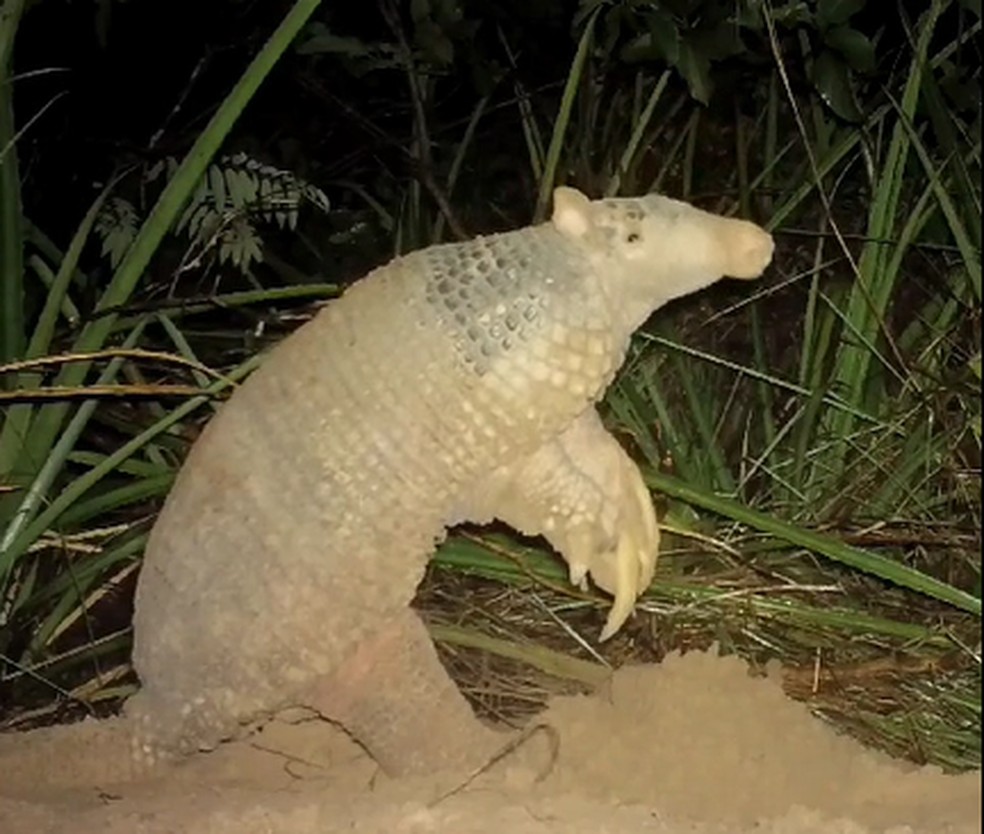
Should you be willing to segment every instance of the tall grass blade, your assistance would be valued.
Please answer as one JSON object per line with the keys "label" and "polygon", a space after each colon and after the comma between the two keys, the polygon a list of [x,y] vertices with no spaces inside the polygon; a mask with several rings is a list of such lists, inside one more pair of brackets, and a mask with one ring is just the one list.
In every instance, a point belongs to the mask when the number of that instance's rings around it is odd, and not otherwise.
{"label": "tall grass blade", "polygon": [[978,616],[981,614],[981,600],[962,590],[887,558],[860,549],[812,531],[780,520],[775,517],[713,494],[694,488],[675,478],[655,472],[647,472],[644,478],[651,487],[670,496],[706,509],[770,535],[825,556],[835,561],[908,589],[916,591]]}
{"label": "tall grass blade", "polygon": [[26,5],[26,0],[12,0],[4,3],[0,12],[0,364],[20,357],[25,337],[23,310],[24,253],[20,183],[13,104],[13,61],[14,43],[20,20]]}
{"label": "tall grass blade", "polygon": [[556,179],[556,175],[574,103],[588,57],[596,20],[601,10],[600,5],[588,19],[579,41],[577,49],[566,81],[547,153],[543,174],[539,184],[539,189],[534,215],[534,222],[540,222],[545,218]]}
{"label": "tall grass blade", "polygon": [[[907,162],[912,142],[904,123],[913,117],[919,98],[929,45],[942,7],[940,0],[934,0],[923,19],[890,139],[889,147],[875,186],[866,234],[868,238],[858,264],[858,274],[844,313],[861,342],[842,341],[833,378],[834,387],[847,403],[865,411],[884,391],[873,388],[871,371],[874,355],[865,345],[874,343],[883,332],[887,305],[899,274],[890,270],[892,252],[887,244],[880,242],[892,240],[896,232]],[[845,438],[854,434],[856,421],[849,412],[838,412],[830,420],[830,432],[835,437]],[[843,471],[848,450],[842,443],[837,449],[834,471]]]}
{"label": "tall grass blade", "polygon": [[[255,355],[204,390],[201,396],[194,397],[176,408],[108,456],[103,461],[74,480],[32,520],[10,525],[0,546],[0,588],[18,559],[34,541],[94,486],[153,439],[170,428],[186,416],[234,383],[251,373],[262,362],[262,355]],[[60,450],[62,459],[69,451],[65,450]],[[27,519],[23,513],[20,518]]]}
{"label": "tall grass blade", "polygon": [[[97,305],[97,316],[85,327],[73,346],[73,352],[85,352],[99,349],[112,331],[115,315],[111,311],[128,300],[161,241],[174,222],[216,152],[261,83],[319,4],[320,0],[296,0],[294,5],[218,109],[162,192],[156,204],[141,228]],[[51,448],[69,409],[67,404],[45,406],[32,426],[32,453]],[[82,383],[88,371],[86,362],[67,366],[58,376],[55,384],[75,388]],[[18,461],[18,469],[26,462]]]}

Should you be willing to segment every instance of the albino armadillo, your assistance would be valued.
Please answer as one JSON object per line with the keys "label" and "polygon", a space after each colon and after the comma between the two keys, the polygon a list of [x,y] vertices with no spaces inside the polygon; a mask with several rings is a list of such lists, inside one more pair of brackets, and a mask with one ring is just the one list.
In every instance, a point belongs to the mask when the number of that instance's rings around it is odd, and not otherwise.
{"label": "albino armadillo", "polygon": [[662,196],[591,201],[575,189],[558,188],[550,222],[516,231],[417,251],[375,270],[279,345],[217,415],[194,446],[150,536],[136,598],[134,663],[143,686],[125,707],[136,726],[136,750],[144,759],[213,746],[245,724],[286,706],[307,705],[346,728],[390,773],[438,768],[490,750],[502,739],[479,723],[441,665],[424,627],[409,605],[430,555],[451,524],[497,518],[528,534],[543,534],[568,563],[572,582],[583,584],[587,575],[615,598],[602,638],[618,630],[652,576],[659,544],[652,502],[635,465],[603,427],[593,406],[620,367],[632,332],[660,305],[727,276],[757,278],[772,258],[772,237],[752,223],[718,217]]}

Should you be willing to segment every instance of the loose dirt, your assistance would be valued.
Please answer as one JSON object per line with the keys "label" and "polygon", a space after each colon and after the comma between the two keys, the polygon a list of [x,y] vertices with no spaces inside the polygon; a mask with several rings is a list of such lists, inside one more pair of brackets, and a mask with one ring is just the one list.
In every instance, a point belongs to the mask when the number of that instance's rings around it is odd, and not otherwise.
{"label": "loose dirt", "polygon": [[932,834],[980,832],[981,793],[979,773],[950,777],[932,768],[914,768],[865,749],[812,717],[803,706],[786,698],[775,680],[750,677],[741,660],[694,653],[668,657],[661,665],[628,667],[617,672],[603,693],[555,699],[536,722],[551,728],[533,731],[526,742],[480,775],[444,774],[401,780],[385,778],[360,748],[329,723],[299,714],[282,716],[255,735],[133,781],[119,781],[120,768],[129,756],[114,722],[94,722],[0,737],[0,830],[3,834],[86,833],[332,834],[346,831],[368,834],[620,834],[624,832],[800,834]]}

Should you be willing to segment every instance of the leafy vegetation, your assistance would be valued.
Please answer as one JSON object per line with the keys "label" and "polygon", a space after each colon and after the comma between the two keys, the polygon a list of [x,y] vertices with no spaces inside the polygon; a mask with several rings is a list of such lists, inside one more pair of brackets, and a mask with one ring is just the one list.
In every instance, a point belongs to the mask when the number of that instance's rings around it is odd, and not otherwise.
{"label": "leafy vegetation", "polygon": [[[78,212],[67,219],[43,195],[54,156],[45,115],[60,102],[30,93],[39,71],[14,44],[40,37],[39,10],[8,0],[0,6],[0,659],[0,693],[20,709],[114,702],[133,685],[127,664],[128,602],[147,530],[197,429],[225,390],[257,365],[259,349],[306,314],[297,304],[332,295],[339,284],[396,251],[542,219],[554,185],[570,181],[595,195],[665,191],[718,211],[753,217],[773,230],[780,244],[773,273],[753,297],[725,286],[657,313],[641,335],[602,409],[663,502],[667,543],[657,576],[630,627],[600,654],[590,644],[605,600],[569,589],[555,557],[502,531],[461,530],[441,548],[419,601],[455,660],[477,651],[585,683],[597,680],[597,664],[717,643],[760,664],[782,658],[787,689],[845,727],[897,753],[955,768],[979,765],[980,713],[981,199],[980,4],[971,0],[901,4],[888,22],[879,4],[857,0],[594,0],[470,5],[433,0],[366,8],[299,0],[279,24],[247,16],[238,22],[253,36],[238,83],[189,84],[155,116],[167,119],[136,157],[114,152],[89,157],[102,184],[95,200],[63,188]],[[189,97],[212,117],[172,124]],[[123,114],[112,128],[127,135],[137,117]],[[273,130],[260,115],[266,108],[284,121]]]}

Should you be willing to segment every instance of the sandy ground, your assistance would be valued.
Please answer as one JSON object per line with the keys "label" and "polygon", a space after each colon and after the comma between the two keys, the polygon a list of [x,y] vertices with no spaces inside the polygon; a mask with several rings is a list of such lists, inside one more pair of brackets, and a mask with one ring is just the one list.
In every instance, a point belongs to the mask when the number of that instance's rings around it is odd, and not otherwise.
{"label": "sandy ground", "polygon": [[[330,724],[301,715],[283,716],[246,741],[236,742],[133,781],[119,781],[119,766],[128,757],[110,721],[0,736],[0,831],[4,834],[170,832],[328,834],[347,832],[402,834],[605,834],[614,832],[804,834],[980,832],[981,793],[979,773],[948,777],[934,769],[904,766],[865,749],[811,717],[803,706],[787,699],[776,681],[750,677],[740,660],[696,653],[670,657],[660,666],[637,666],[618,671],[606,691],[590,697],[557,698],[537,722],[552,729],[532,731],[525,742],[480,775],[440,774],[409,780],[387,780],[360,748]],[[550,742],[560,742],[554,758]]]}

